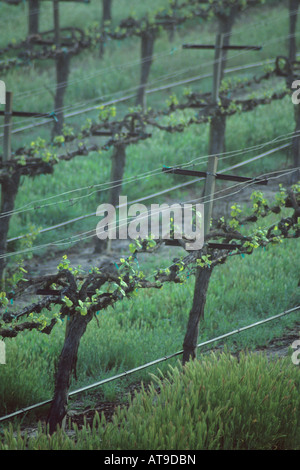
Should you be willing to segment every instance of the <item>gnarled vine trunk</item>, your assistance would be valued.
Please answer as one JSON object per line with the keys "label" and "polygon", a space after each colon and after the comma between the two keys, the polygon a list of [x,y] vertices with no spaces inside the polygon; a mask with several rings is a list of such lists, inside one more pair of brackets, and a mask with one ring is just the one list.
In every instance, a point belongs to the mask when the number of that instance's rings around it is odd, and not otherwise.
{"label": "gnarled vine trunk", "polygon": [[196,272],[194,294],[192,307],[189,314],[187,329],[183,345],[183,352],[182,363],[184,364],[191,359],[195,359],[197,354],[197,348],[200,322],[204,317],[204,310],[206,301],[206,297],[210,278],[212,273],[212,269],[207,267],[203,269],[199,267]]}
{"label": "gnarled vine trunk", "polygon": [[91,314],[83,316],[79,313],[72,312],[71,318],[68,322],[68,328],[64,343],[60,356],[57,369],[55,381],[55,387],[54,396],[48,417],[47,422],[51,434],[57,430],[57,426],[60,426],[67,412],[68,398],[71,377],[72,373],[76,366],[78,352],[80,341],[86,330],[88,324],[92,318]]}

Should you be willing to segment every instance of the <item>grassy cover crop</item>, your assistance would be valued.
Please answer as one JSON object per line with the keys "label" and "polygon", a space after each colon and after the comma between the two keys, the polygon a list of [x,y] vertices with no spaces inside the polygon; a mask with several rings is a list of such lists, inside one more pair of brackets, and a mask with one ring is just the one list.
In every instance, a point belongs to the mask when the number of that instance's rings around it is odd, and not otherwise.
{"label": "grassy cover crop", "polygon": [[170,369],[165,376],[154,378],[148,393],[143,389],[140,393],[136,393],[128,408],[118,408],[112,422],[107,423],[96,414],[92,426],[85,426],[80,430],[75,426],[75,439],[71,439],[61,430],[49,437],[40,427],[35,437],[21,435],[20,430],[14,434],[12,427],[6,430],[0,449],[63,450],[206,450],[299,450],[299,413],[300,405],[299,390],[300,384],[298,371],[287,360],[269,361],[265,356],[241,354],[238,359],[226,353],[219,356],[212,354],[198,361],[190,362],[182,372],[180,364]]}
{"label": "grassy cover crop", "polygon": [[[0,448],[66,448],[99,449],[100,438],[104,449],[123,448],[188,449],[278,449],[299,448],[299,370],[290,361],[269,363],[265,358],[242,356],[240,362],[227,355],[219,357],[201,355],[200,363],[188,365],[186,374],[182,374],[175,360],[168,376],[169,364],[163,363],[159,369],[169,378],[156,380],[148,395],[144,392],[135,398],[127,411],[120,411],[105,433],[97,417],[91,429],[76,430],[77,444],[62,433],[55,434],[50,440],[41,430],[36,440],[23,439],[1,425]],[[114,308],[109,308],[91,322],[80,344],[76,380],[71,384],[73,389],[116,374],[181,349],[193,293],[194,280],[191,276],[183,286],[165,285],[161,291],[137,293],[135,298],[122,301]],[[299,241],[290,240],[275,248],[262,249],[248,257],[234,257],[213,272],[208,292],[205,315],[200,332],[200,342],[299,305]],[[65,327],[63,323],[55,327],[51,337],[28,331],[6,342],[7,365],[0,367],[0,416],[52,396],[56,363],[64,339]],[[139,82],[139,43],[133,39],[107,43],[103,60],[96,51],[84,53],[72,60],[70,81],[66,96],[68,110],[100,103],[127,94]],[[220,169],[272,148],[269,142],[293,132],[295,125],[291,100],[287,98],[226,120],[226,152],[241,150],[240,155],[220,157]],[[187,28],[178,28],[172,43],[164,32],[155,43],[155,57],[150,76],[149,88],[212,71],[212,53],[207,51],[183,51],[180,45],[185,42],[214,42],[216,25],[196,21]],[[239,17],[233,30],[232,43],[263,44],[262,52],[229,53],[228,68],[287,54],[288,10],[282,2],[268,1],[265,6],[255,8]],[[154,130],[152,139],[128,148],[125,178],[168,165],[180,164],[208,154],[208,125],[189,127],[185,132],[171,135]],[[16,209],[35,201],[71,190],[110,181],[110,151],[58,164],[53,174],[24,179],[16,200]],[[3,77],[14,94],[14,103],[17,110],[48,112],[52,111],[55,70],[52,61],[44,61],[25,68],[11,70]],[[85,196],[75,202],[62,203],[14,215],[11,220],[9,238],[26,233],[33,227],[47,227],[96,210],[99,204],[106,201],[107,193],[81,190],[77,194]],[[246,332],[225,341],[231,353],[264,345],[274,338],[282,337],[286,328],[295,326],[296,314]],[[25,9],[23,5],[16,8],[3,4],[0,9],[1,47],[10,41],[23,39],[26,34]],[[99,400],[127,400],[124,391],[128,385],[141,380],[148,384],[152,373],[157,374],[156,367],[105,386],[81,398],[94,405]],[[184,181],[176,175],[159,175],[123,186],[129,201]],[[102,17],[93,1],[90,5],[65,5],[61,8],[64,26],[71,25],[83,27]],[[243,168],[243,176],[254,176],[284,168],[292,164],[286,151],[271,155]],[[59,230],[38,236],[36,243],[47,243],[81,231],[95,229],[97,219],[92,217]],[[139,17],[147,10],[147,2],[118,0],[113,12],[114,25],[134,10]],[[171,249],[138,260],[146,274],[158,267],[167,267],[175,252]],[[50,126],[14,135],[13,145],[15,149],[39,137],[49,140]],[[147,106],[163,107],[171,92],[181,97],[187,86],[181,86],[148,95]],[[201,184],[168,194],[165,198],[185,201],[202,194]],[[41,29],[51,29],[51,2],[41,2]],[[87,118],[97,117],[96,111],[69,120],[68,124],[79,130]],[[211,91],[211,78],[188,85],[197,91]],[[249,77],[262,71],[264,67],[246,70],[234,76]],[[123,115],[133,104],[132,100],[117,106],[117,113]],[[151,7],[167,5],[168,1],[152,0]],[[245,150],[253,145],[261,145],[260,150]],[[120,436],[113,430],[116,423],[120,425]],[[266,226],[272,225],[272,216],[265,219]],[[15,119],[14,128],[26,124]],[[9,244],[9,250],[18,249],[18,244]],[[205,171],[206,159],[197,169]],[[137,434],[144,436],[140,441],[135,440]]]}

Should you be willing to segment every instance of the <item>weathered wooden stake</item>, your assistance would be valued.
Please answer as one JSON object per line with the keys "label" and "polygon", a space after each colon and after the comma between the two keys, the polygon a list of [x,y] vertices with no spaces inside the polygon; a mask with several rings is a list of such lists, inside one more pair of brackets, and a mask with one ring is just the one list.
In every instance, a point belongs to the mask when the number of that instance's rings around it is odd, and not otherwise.
{"label": "weathered wooden stake", "polygon": [[[296,31],[298,12],[300,1],[298,0],[289,0],[289,48],[290,73],[287,79],[287,86],[290,88],[293,82],[296,78],[294,76],[294,63],[296,60],[297,49],[296,40]],[[300,129],[300,104],[294,104],[295,130],[296,135],[292,138],[292,146],[293,168],[299,168],[300,164],[300,139],[299,135]],[[298,170],[290,175],[289,180],[290,184],[296,183],[299,179],[300,175],[300,171]]]}
{"label": "weathered wooden stake", "polygon": [[[112,205],[115,209],[119,203],[119,197],[121,193],[122,187],[122,183],[124,172],[126,160],[126,147],[123,143],[115,146],[111,158],[111,175],[110,180],[112,185],[109,192],[108,203]],[[111,249],[111,240],[109,237],[107,241],[96,238],[95,247],[95,252],[98,253],[102,252],[106,248],[109,252]]]}
{"label": "weathered wooden stake", "polygon": [[68,80],[70,69],[70,54],[62,52],[56,56],[56,90],[54,107],[56,119],[54,125],[52,133],[52,137],[62,134],[64,118],[64,98],[67,87]]}
{"label": "weathered wooden stake", "polygon": [[6,102],[5,106],[4,127],[3,150],[3,161],[5,162],[11,158],[11,144],[12,122],[12,104],[13,96],[12,92],[10,92],[6,91]]}
{"label": "weathered wooden stake", "polygon": [[144,31],[141,36],[141,67],[140,84],[137,95],[136,102],[136,106],[140,105],[144,109],[146,109],[146,88],[149,76],[153,58],[153,54],[155,38],[155,33],[152,31]]}
{"label": "weathered wooden stake", "polygon": [[[102,0],[102,18],[101,22],[102,32],[104,31],[105,25],[106,22],[111,21],[112,17],[112,0]],[[105,49],[105,45],[104,42],[101,41],[100,46],[100,58],[102,58],[104,54]]]}
{"label": "weathered wooden stake", "polygon": [[[184,364],[191,359],[196,359],[200,321],[203,320],[207,293],[212,272],[212,268],[208,267],[198,267],[196,272],[193,301],[192,307],[189,313],[189,319],[183,345],[183,354],[182,363]],[[204,237],[210,232],[210,223],[212,215],[213,200],[215,189],[215,175],[217,171],[218,155],[223,152],[225,135],[226,116],[216,115],[212,120],[210,126],[209,154],[204,193]],[[217,110],[219,98],[219,90],[224,71],[226,60],[226,52],[223,48],[224,44],[229,49],[230,34],[235,18],[237,12],[236,7],[232,7],[230,16],[219,17],[219,32],[216,37],[213,79],[212,101]]]}
{"label": "weathered wooden stake", "polygon": [[[198,267],[195,276],[195,283],[193,301],[192,307],[190,311],[186,334],[184,339],[183,348],[183,353],[182,362],[184,364],[191,359],[195,359],[196,357],[200,321],[204,318],[204,310],[209,282],[213,270],[208,267]],[[210,223],[212,212],[213,202],[213,198],[215,190],[215,176],[217,169],[217,165],[218,159],[216,155],[219,152],[214,152],[219,147],[216,147],[216,142],[219,143],[219,136],[216,134],[219,128],[219,124],[216,118],[211,121],[210,132],[209,153],[207,170],[207,174],[205,182],[204,199],[204,236],[208,234],[210,230]],[[219,90],[221,77],[223,34],[217,34],[216,41],[213,82],[212,99],[213,103],[217,106],[219,95]]]}
{"label": "weathered wooden stake", "polygon": [[292,146],[293,164],[293,168],[298,168],[298,170],[294,172],[290,175],[289,182],[291,184],[293,184],[299,181],[300,175],[300,169],[299,171],[300,163],[300,135],[299,137],[300,131],[300,103],[293,105],[294,107],[295,124],[296,122],[295,129],[295,134],[292,140]]}
{"label": "weathered wooden stake", "polygon": [[60,45],[60,30],[59,11],[59,0],[53,0],[53,12],[54,32],[54,38],[55,44],[58,48]]}
{"label": "weathered wooden stake", "polygon": [[[226,117],[217,112],[211,121],[210,127],[209,154],[203,201],[205,205],[204,208],[204,237],[210,232],[210,223],[212,215],[213,202],[218,159],[217,155],[224,151],[225,130],[226,124]],[[196,272],[193,302],[189,315],[187,330],[184,340],[183,364],[196,357],[200,321],[204,318],[204,311],[209,281],[212,274],[212,268],[208,267],[198,267]],[[224,71],[226,60],[226,51],[237,47],[245,50],[249,46],[229,46],[230,34],[235,18],[237,11],[237,6],[231,8],[231,15],[219,16],[219,32],[216,37],[213,81],[212,102],[218,112],[219,90]],[[261,48],[254,48],[256,50]]]}
{"label": "weathered wooden stake", "polygon": [[[215,190],[215,175],[217,171],[218,155],[220,148],[223,144],[222,132],[219,136],[220,128],[220,122],[218,116],[211,119],[210,130],[209,153],[207,171],[207,176],[205,182],[204,199],[203,203],[205,204],[204,209],[204,234],[206,235],[210,229],[210,222],[212,214],[213,201],[212,201]],[[219,92],[221,78],[222,58],[223,34],[217,34],[216,41],[215,54],[214,71],[213,80],[212,101],[215,106],[218,106]]]}
{"label": "weathered wooden stake", "polygon": [[[2,182],[1,189],[1,201],[0,214],[8,214],[1,219],[0,226],[0,254],[3,255],[6,253],[7,245],[7,238],[11,213],[14,209],[15,198],[18,191],[20,177],[19,172],[15,172],[10,176],[9,176]],[[4,163],[8,161],[11,157],[11,143],[12,121],[12,109],[13,93],[6,91],[6,100],[4,120],[3,158]],[[3,281],[6,263],[5,258],[0,258],[0,281]]]}
{"label": "weathered wooden stake", "polygon": [[300,1],[298,0],[289,0],[289,59],[291,63],[296,60],[296,29],[298,12]]}
{"label": "weathered wooden stake", "polygon": [[[173,24],[169,32],[169,41],[172,42],[173,42],[175,37],[176,26],[177,25]],[[173,0],[173,2],[171,6],[171,9],[172,7],[175,11],[178,6],[178,0]]]}
{"label": "weathered wooden stake", "polygon": [[[62,134],[64,117],[63,106],[64,108],[64,98],[67,87],[68,80],[70,69],[70,54],[67,52],[61,51],[56,57],[55,61],[56,65],[56,90],[54,107],[55,113],[55,119],[54,126],[52,132],[52,138],[58,135]],[[56,47],[60,49],[60,29],[59,6],[59,0],[53,0],[53,9],[54,31],[54,38]]]}
{"label": "weathered wooden stake", "polygon": [[29,36],[33,35],[38,34],[39,30],[39,0],[29,0],[28,5],[29,9],[28,14],[28,34]]}

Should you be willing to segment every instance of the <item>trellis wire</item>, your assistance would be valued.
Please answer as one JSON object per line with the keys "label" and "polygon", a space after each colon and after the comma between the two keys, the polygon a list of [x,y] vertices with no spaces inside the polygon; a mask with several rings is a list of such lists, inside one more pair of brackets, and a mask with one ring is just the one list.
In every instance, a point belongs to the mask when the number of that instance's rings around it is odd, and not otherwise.
{"label": "trellis wire", "polygon": [[[200,181],[205,178],[197,178],[188,182],[180,184],[154,194],[149,195],[129,202],[131,204],[145,201],[152,198],[169,192],[170,191],[178,189],[182,187],[190,185]],[[261,158],[270,154],[288,147],[292,144],[288,143],[259,155],[245,161],[236,164],[219,171],[222,173],[236,168],[244,165]],[[94,212],[89,214],[83,215],[67,221],[55,225],[51,227],[48,227],[39,231],[39,234],[58,229],[59,228],[76,222],[88,218],[93,217],[97,214]],[[25,234],[7,240],[8,243],[14,241],[22,239],[31,234]]]}
{"label": "trellis wire", "polygon": [[[69,398],[81,393],[98,387],[105,384],[127,376],[147,368],[183,354],[183,349],[174,353],[152,361],[109,378],[91,384],[68,393]],[[295,307],[268,318],[234,330],[198,344],[197,349],[201,347],[206,346],[213,343],[250,329],[280,318],[286,315],[293,313],[298,310],[299,310],[300,306]],[[32,405],[9,414],[5,416],[0,417],[0,422],[7,420],[41,407],[51,404],[53,400],[49,399],[39,403]]]}
{"label": "trellis wire", "polygon": [[[66,82],[61,82],[59,86],[63,87],[66,85],[72,85],[72,83],[76,83],[90,78],[96,75],[105,73],[107,70],[117,68],[129,67],[133,65],[137,65],[143,63],[143,61],[148,61],[149,57],[144,58],[146,59],[141,59],[131,62],[124,63],[124,64],[107,67],[99,71],[89,77],[85,77],[84,79],[74,79],[70,81]],[[174,47],[170,50],[165,51],[152,55],[153,59],[156,59],[162,57],[172,54],[176,51],[180,51],[180,48]],[[30,96],[36,95],[40,91],[35,89],[36,90],[31,90],[20,93],[15,96],[21,96],[21,95],[30,93]],[[290,34],[275,38],[277,43],[279,39],[288,39],[291,35]],[[211,61],[202,63],[202,68],[204,64],[205,65],[214,65],[214,60]],[[229,60],[238,55],[246,53],[244,52],[238,52],[240,53],[235,53],[233,57],[229,57],[228,60]],[[264,42],[264,46],[275,41],[274,39]],[[183,73],[187,70],[191,70],[190,68],[179,71],[179,73]],[[52,88],[57,88],[54,84]],[[43,92],[43,87],[39,89]],[[61,109],[67,109],[67,106]],[[165,76],[168,78],[168,75]]]}
{"label": "trellis wire", "polygon": [[[119,98],[113,99],[103,103],[99,103],[94,106],[71,112],[65,115],[65,118],[69,118],[92,111],[96,110],[100,106],[108,106],[130,100],[135,97],[134,93]],[[212,75],[212,73],[205,74],[182,80],[182,81],[167,84],[160,87],[146,90],[146,94],[154,93],[185,84],[200,80],[206,78],[210,78]],[[224,73],[229,73],[241,70],[245,70],[250,68],[257,67],[265,65],[272,63],[276,59],[268,59],[263,61],[236,67],[225,69]],[[14,134],[22,132],[29,129],[48,124],[48,121],[42,120],[44,121],[37,121],[32,124],[15,129],[11,132]],[[124,91],[136,90],[139,87],[137,86]],[[97,101],[101,99],[101,96],[93,99],[89,101]],[[0,138],[2,138],[4,134],[0,134]],[[71,106],[74,108],[74,105]],[[111,96],[114,94],[113,92]]]}
{"label": "trellis wire", "polygon": [[[152,170],[119,180],[110,181],[105,183],[95,184],[83,187],[68,190],[62,193],[45,198],[33,201],[17,209],[11,211],[1,212],[0,219],[9,215],[19,214],[26,211],[40,209],[55,204],[70,203],[74,204],[74,200],[81,199],[90,196],[85,195],[60,201],[55,201],[51,204],[40,205],[44,202],[55,199],[58,197],[75,192],[86,190],[95,190],[90,195],[99,192],[106,191],[116,187],[134,182],[138,179],[143,179],[151,177],[161,173],[161,165],[160,167]],[[259,150],[275,142],[282,142],[297,137],[300,131],[296,131],[294,132],[285,134],[278,136],[270,141],[264,142],[253,146],[231,151],[220,153],[212,156],[218,156],[219,161],[248,153],[251,151]],[[207,163],[207,159],[212,155],[207,155],[198,157],[184,164],[173,164],[181,168],[198,165],[203,163]],[[282,149],[287,148],[292,144],[288,143],[270,150],[264,153],[238,164],[238,166],[242,166],[242,165],[263,157]],[[146,197],[148,199],[153,196],[150,195]],[[229,170],[236,167],[230,167]],[[34,205],[39,207],[30,207]],[[166,193],[168,190],[164,190]],[[202,162],[205,158],[206,160]]]}
{"label": "trellis wire", "polygon": [[[148,94],[181,85],[187,83],[205,78],[209,78],[213,75],[209,73],[200,76],[165,85],[164,86],[148,90],[145,91]],[[173,72],[148,83],[148,86],[158,82],[173,78],[184,73],[188,70],[198,68],[198,66],[192,66],[179,71]],[[228,73],[258,66],[270,63],[272,60],[268,59],[264,61],[239,67],[234,67],[230,69],[225,69],[224,73]],[[66,114],[65,118],[71,117],[90,111],[97,109],[98,105],[79,111],[73,111],[72,113]],[[128,100],[135,97],[135,94],[131,94],[108,102],[103,104],[103,106]],[[73,109],[84,105],[88,102],[69,105],[63,107],[56,111],[66,111],[71,108]],[[19,132],[40,125],[46,124],[46,121],[41,121],[23,128],[17,129],[12,132]],[[120,92],[116,92],[104,95],[88,101],[95,101],[106,97],[115,95]],[[73,82],[83,81],[83,79],[74,79],[73,81],[69,81],[60,85],[61,86],[69,85]],[[135,86],[123,91],[124,92],[134,91],[138,89],[140,85]],[[201,64],[204,65],[213,65],[215,61],[213,60]],[[245,53],[246,52],[239,52],[227,59],[230,60],[238,55]],[[164,55],[173,54],[172,49],[170,52],[157,54],[157,56]],[[109,68],[129,66],[125,63],[120,66],[113,66]],[[264,45],[274,42],[274,39],[264,43]],[[96,73],[96,75],[104,73],[105,69]],[[280,37],[284,39],[288,38],[291,35],[287,35]],[[142,60],[136,63],[142,63]],[[37,93],[31,93],[31,96]],[[276,38],[276,41],[281,38]],[[17,121],[20,123],[23,121]]]}
{"label": "trellis wire", "polygon": [[[273,40],[269,41],[266,41],[264,44],[264,46],[269,43],[271,43],[275,41]],[[290,15],[291,13],[296,15],[298,10],[296,10],[292,12],[287,13]],[[291,35],[287,35],[282,38],[286,38],[290,36]],[[166,53],[159,53],[161,54],[155,54],[158,55],[158,56],[162,54],[163,55]],[[276,42],[277,42],[279,38],[276,38]],[[169,84],[167,87],[168,89]],[[170,53],[169,51],[168,54]],[[100,73],[102,73],[101,71]],[[37,125],[39,125],[38,123]],[[255,23],[254,24],[255,26]],[[252,26],[253,28],[253,25]],[[172,51],[171,52],[172,54]],[[231,60],[231,57],[230,58]]]}
{"label": "trellis wire", "polygon": [[[81,241],[96,237],[97,235],[95,229],[84,232],[51,242],[44,245],[40,245],[29,248],[15,252],[11,252],[0,255],[0,259],[1,259],[26,253],[36,251],[40,249],[44,249],[50,246],[63,246],[68,245],[72,243],[77,243]],[[251,186],[251,184],[254,184],[254,180],[247,183],[236,183],[233,187],[240,187],[240,189],[231,194],[235,194],[236,194],[246,187]],[[280,173],[290,174],[299,169],[299,167],[289,170],[278,170],[274,173]],[[221,196],[217,198],[214,198],[208,201],[204,202],[204,204],[212,201],[221,199],[230,195],[230,194],[226,194],[225,196]],[[186,201],[184,203],[193,203],[198,201],[203,198],[197,198],[199,199]],[[281,177],[281,175],[275,177],[271,177],[268,179],[273,179]],[[125,226],[127,222],[124,222],[124,219],[122,219],[124,223],[119,226]],[[204,177],[197,180],[199,181],[205,178]],[[222,192],[223,190],[217,191]],[[264,174],[260,176],[265,176]],[[116,207],[121,207],[120,205]]]}

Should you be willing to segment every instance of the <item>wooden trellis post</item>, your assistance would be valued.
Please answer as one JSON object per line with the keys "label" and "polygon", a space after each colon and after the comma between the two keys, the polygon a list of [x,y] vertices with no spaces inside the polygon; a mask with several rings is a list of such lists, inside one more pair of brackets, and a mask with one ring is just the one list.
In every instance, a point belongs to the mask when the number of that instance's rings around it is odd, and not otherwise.
{"label": "wooden trellis post", "polygon": [[100,41],[100,51],[99,49],[100,54],[100,58],[103,58],[105,49],[105,29],[106,23],[111,21],[112,19],[112,11],[111,13],[112,7],[112,0],[102,0],[102,13],[101,26],[102,34],[104,34],[104,41]]}
{"label": "wooden trellis post", "polygon": [[[111,169],[111,176],[112,186],[109,192],[109,204],[113,205],[116,209],[119,203],[119,197],[121,193],[122,187],[122,182],[125,168],[126,156],[126,148],[125,144],[115,145],[113,151],[111,158],[112,162]],[[111,250],[111,238],[108,238],[107,247],[107,251],[110,252]]]}
{"label": "wooden trellis post", "polygon": [[[298,78],[295,73],[295,69],[297,54],[296,31],[297,22],[300,0],[289,0],[289,32],[290,36],[289,41],[289,61],[290,65],[287,80],[287,86],[291,88],[294,80]],[[295,134],[292,140],[292,148],[293,168],[299,168],[300,162],[300,139],[298,134],[300,130],[300,103],[294,105],[295,131],[294,129]],[[289,179],[289,183],[292,184],[297,182],[300,174],[300,169],[290,175]]]}
{"label": "wooden trellis post", "polygon": [[299,0],[289,0],[289,59],[291,63],[292,64],[296,59],[297,46],[296,43],[296,29],[298,13],[300,2]]}
{"label": "wooden trellis post", "polygon": [[[28,0],[28,36],[31,36],[39,33],[39,24],[40,6],[40,2],[43,1],[49,1],[47,0]],[[69,2],[71,1],[76,2],[80,2],[89,3],[90,0],[57,0],[60,2]]]}
{"label": "wooden trellis post", "polygon": [[60,45],[60,31],[59,4],[59,0],[53,0],[53,13],[54,33],[54,39],[56,47],[59,47]]}
{"label": "wooden trellis post", "polygon": [[[109,191],[108,202],[110,204],[116,208],[119,203],[119,197],[121,193],[122,187],[122,183],[125,169],[126,159],[126,148],[128,143],[120,141],[122,142],[115,143],[114,146],[111,158],[111,172],[110,176],[111,186]],[[106,241],[96,238],[95,245],[95,252],[98,253],[102,252],[106,248],[109,252],[111,248],[111,238]],[[127,132],[127,137],[137,138],[140,134],[140,130],[135,128],[135,121],[133,117],[131,123],[131,128],[129,132]],[[109,131],[97,131],[93,133],[93,136],[113,136],[115,132]],[[145,136],[151,137],[151,134],[145,132]]]}
{"label": "wooden trellis post", "polygon": [[[13,96],[12,92],[6,91],[5,96],[4,126],[3,151],[3,163],[6,163],[11,157],[11,142],[12,120],[12,102]],[[8,217],[3,217],[5,218],[1,221],[0,240],[0,253],[1,255],[6,253],[7,242],[8,224],[9,222]],[[1,186],[1,209],[0,213],[4,213],[10,211],[10,202],[9,204],[10,197],[7,197],[7,185],[3,184]],[[4,258],[0,258],[0,282],[2,283],[4,279],[5,267],[6,263]],[[14,201],[14,193],[12,190],[12,197]]]}
{"label": "wooden trellis post", "polygon": [[[6,163],[11,157],[11,144],[12,122],[12,104],[13,96],[12,92],[6,91],[5,96],[5,109],[4,114],[4,126],[3,149],[3,163]],[[1,213],[3,212],[4,198],[4,189],[2,185],[1,190]]]}
{"label": "wooden trellis post", "polygon": [[[0,254],[3,255],[6,253],[7,243],[7,237],[9,228],[9,224],[19,186],[20,178],[20,172],[17,170],[9,173],[1,183],[1,201],[0,214],[6,214],[1,218],[0,227]],[[26,117],[43,117],[52,119],[52,115],[38,113],[13,111],[13,93],[6,90],[6,99],[5,110],[0,112],[0,116],[4,116],[4,130],[2,164],[4,165],[10,161],[12,156],[11,145],[12,123],[13,116]],[[4,280],[3,279],[5,267],[5,258],[0,258],[0,281]]]}
{"label": "wooden trellis post", "polygon": [[[62,133],[63,123],[63,116],[64,96],[66,91],[69,75],[70,55],[66,52],[62,52],[55,57],[56,68],[56,75],[57,81],[56,85],[55,102],[54,106],[56,115],[57,115],[52,132],[52,137]],[[39,11],[40,1],[52,1],[53,5],[54,42],[55,45],[58,49],[61,45],[60,18],[59,6],[60,2],[71,3],[69,2],[80,3],[90,3],[90,0],[29,0],[28,31],[29,36],[39,33]],[[33,47],[30,43],[29,48]]]}
{"label": "wooden trellis post", "polygon": [[[210,227],[210,222],[212,214],[213,203],[213,199],[215,188],[215,175],[217,170],[218,158],[217,156],[220,152],[220,135],[222,136],[224,132],[223,126],[225,125],[218,115],[217,115],[212,118],[210,126],[209,153],[206,176],[203,202],[205,203],[204,220],[204,235],[208,234]],[[201,45],[188,44],[184,44],[182,48],[189,49],[215,49],[215,55],[213,77],[212,100],[212,105],[218,108],[219,94],[219,90],[221,82],[222,72],[223,50],[261,50],[261,46],[229,45],[224,45],[224,35],[220,33],[217,33],[215,45],[199,44]]]}
{"label": "wooden trellis post", "polygon": [[155,32],[151,30],[147,30],[141,34],[141,67],[140,84],[137,95],[136,102],[136,106],[140,105],[144,109],[146,109],[146,88],[148,80],[153,59],[153,54],[155,38]]}
{"label": "wooden trellis post", "polygon": [[11,143],[12,121],[12,109],[13,93],[8,91],[6,91],[6,101],[4,115],[4,127],[3,150],[3,162],[5,162],[11,158]]}
{"label": "wooden trellis post", "polygon": [[28,5],[29,10],[28,15],[28,34],[29,36],[34,35],[39,33],[39,17],[40,7],[39,0],[29,0]]}
{"label": "wooden trellis post", "polygon": [[[174,24],[172,24],[169,33],[169,39],[172,43],[174,40],[176,28],[176,25]],[[178,5],[178,0],[173,0],[173,4],[172,2],[171,7],[175,12]]]}
{"label": "wooden trellis post", "polygon": [[[62,52],[57,55],[55,59],[56,73],[56,88],[54,110],[56,114],[57,118],[54,124],[52,132],[52,138],[62,133],[63,125],[63,115],[64,97],[68,81],[69,73],[69,66],[70,58],[68,52]],[[60,25],[59,4],[59,0],[53,0],[53,12],[54,34],[54,39],[56,47],[59,48],[60,46]]]}
{"label": "wooden trellis post", "polygon": [[[212,271],[209,267],[198,267],[196,271],[194,292],[191,310],[190,309],[187,328],[183,344],[183,356],[182,360],[183,364],[196,357],[200,322],[204,317],[204,311],[207,292]],[[209,153],[207,169],[205,175],[204,206],[204,237],[207,236],[210,230],[210,223],[212,212],[215,189],[215,179],[221,175],[217,175],[217,156],[220,151],[220,141],[218,133],[224,134],[224,129],[219,127],[225,125],[216,112],[216,114],[211,121],[210,130]],[[223,45],[223,34],[219,33],[216,38],[216,42],[214,46],[210,45],[184,45],[183,48],[204,49],[215,49],[215,54],[212,96],[212,104],[218,111],[219,91],[222,73],[223,53],[223,49],[261,49],[260,47],[244,46],[235,46]],[[214,244],[213,248],[217,248],[224,249],[223,244]],[[182,170],[178,169],[179,172],[183,171],[187,175],[192,174],[187,170]],[[172,169],[163,169],[167,172],[173,172]],[[192,172],[194,175],[201,172]],[[227,175],[229,181],[231,177]],[[234,180],[238,177],[233,176]]]}
{"label": "wooden trellis post", "polygon": [[[205,182],[204,197],[205,206],[204,207],[204,236],[209,232],[212,213],[213,201],[213,197],[215,190],[215,174],[217,170],[218,158],[216,154],[218,154],[218,148],[216,153],[215,150],[215,144],[218,140],[218,136],[215,134],[219,127],[215,121],[219,119],[217,117],[212,119],[210,127],[209,153],[207,169],[207,174]],[[223,34],[217,34],[216,40],[214,68],[213,80],[212,101],[213,105],[218,106],[219,92],[221,78],[222,56]]]}
{"label": "wooden trellis post", "polygon": [[[209,266],[205,267],[197,267],[195,278],[195,285],[192,306],[189,315],[188,323],[183,345],[183,356],[182,360],[183,364],[196,357],[199,329],[200,322],[204,317],[204,310],[206,301],[206,297],[212,270]],[[184,170],[173,168],[164,168],[163,171],[167,173],[172,173],[190,176],[205,176],[207,182],[208,175],[207,173],[190,170]],[[214,179],[223,179],[237,181],[247,181],[251,180],[257,184],[267,184],[267,180],[257,180],[245,177],[233,176],[214,173]],[[206,248],[221,249],[226,249],[233,250],[241,247],[240,246],[221,243],[208,243]],[[208,221],[204,221],[204,226],[207,231],[204,236],[208,234],[210,228]],[[178,240],[172,240],[169,244],[176,245],[178,244]],[[213,192],[211,194],[211,199],[209,202],[212,206]],[[208,186],[208,191],[212,189]]]}
{"label": "wooden trellis post", "polygon": [[300,167],[300,139],[299,135],[300,131],[300,102],[299,104],[295,104],[293,105],[294,109],[295,125],[295,135],[293,136],[292,143],[293,166],[294,168],[298,168],[298,170],[291,174],[289,179],[289,183],[292,184],[296,183],[299,179],[300,175],[299,165]]}

